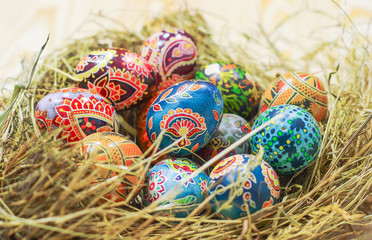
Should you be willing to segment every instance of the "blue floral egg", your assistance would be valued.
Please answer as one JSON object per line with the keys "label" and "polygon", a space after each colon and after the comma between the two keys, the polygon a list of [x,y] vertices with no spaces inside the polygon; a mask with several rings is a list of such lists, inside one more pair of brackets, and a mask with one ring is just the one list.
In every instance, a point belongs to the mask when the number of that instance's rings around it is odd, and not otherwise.
{"label": "blue floral egg", "polygon": [[224,159],[217,164],[210,174],[209,194],[217,193],[211,202],[213,211],[222,219],[235,219],[246,216],[248,211],[252,214],[260,209],[277,204],[280,194],[280,187],[278,177],[272,167],[266,161],[258,161],[255,156],[246,154],[236,155]]}
{"label": "blue floral egg", "polygon": [[190,179],[188,179],[191,174],[197,170],[199,166],[189,159],[181,157],[171,158],[165,159],[156,164],[149,172],[147,176],[147,183],[145,188],[144,203],[146,207],[161,197],[165,195],[166,199],[159,204],[162,209],[160,213],[166,216],[185,217],[195,209],[207,196],[207,190],[209,179],[207,175],[203,172]]}
{"label": "blue floral egg", "polygon": [[[222,116],[223,106],[223,102],[221,94],[217,87],[211,83],[203,81],[188,80],[172,86],[163,91],[155,100],[148,111],[146,122],[146,130],[151,142],[155,141],[162,131],[164,133],[159,148],[163,149],[169,145],[174,144],[169,154],[173,155],[184,156],[196,151],[207,144],[218,127]],[[178,140],[177,144],[173,143]]]}
{"label": "blue floral egg", "polygon": [[[263,159],[269,163],[278,173],[285,174],[292,174],[302,169],[315,160],[319,153],[322,141],[320,130],[316,120],[314,118],[309,112],[297,106],[291,105],[279,105],[271,108],[262,113],[256,120],[252,129],[255,129],[264,123],[269,121],[270,125],[256,134],[251,139],[252,152],[257,153],[261,145],[264,149]],[[281,118],[274,121],[270,120],[277,115],[281,115]]]}
{"label": "blue floral egg", "polygon": [[[214,157],[216,155],[224,150],[237,141],[252,130],[248,122],[243,118],[237,115],[233,114],[223,114],[220,125],[219,125],[218,129],[211,139],[208,144],[198,151],[197,154],[202,160],[207,161]],[[226,153],[224,157],[227,157],[238,154],[246,154],[250,153],[250,144],[248,139],[247,141],[243,143],[234,149]]]}

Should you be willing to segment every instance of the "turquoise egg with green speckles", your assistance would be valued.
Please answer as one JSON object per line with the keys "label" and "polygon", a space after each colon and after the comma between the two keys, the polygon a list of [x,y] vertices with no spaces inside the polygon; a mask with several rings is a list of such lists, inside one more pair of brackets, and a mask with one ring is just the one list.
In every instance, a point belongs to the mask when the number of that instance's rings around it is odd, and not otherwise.
{"label": "turquoise egg with green speckles", "polygon": [[221,61],[215,61],[201,67],[196,73],[195,78],[199,80],[209,81],[219,88],[222,95],[224,103],[224,113],[232,113],[240,116],[249,121],[257,114],[261,97],[263,92],[262,89],[258,83],[250,79],[248,72],[238,65],[234,63],[229,63]]}
{"label": "turquoise egg with green speckles", "polygon": [[[277,105],[263,112],[256,120],[252,128],[252,131],[267,122],[271,122],[268,126],[253,136],[250,141],[253,154],[258,152],[261,145],[264,150],[263,160],[267,161],[275,170],[279,174],[293,174],[306,167],[315,160],[318,156],[322,142],[322,138],[318,123],[309,112],[295,105]],[[273,120],[274,116],[279,116],[278,119]]]}

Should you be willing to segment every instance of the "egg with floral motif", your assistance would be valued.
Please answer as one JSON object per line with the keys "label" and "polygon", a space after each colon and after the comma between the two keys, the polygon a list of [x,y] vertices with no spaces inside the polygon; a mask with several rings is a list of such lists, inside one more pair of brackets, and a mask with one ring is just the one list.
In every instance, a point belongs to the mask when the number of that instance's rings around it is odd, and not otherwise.
{"label": "egg with floral motif", "polygon": [[207,188],[209,180],[207,175],[203,172],[201,172],[194,176],[190,176],[198,170],[199,166],[189,159],[182,157],[163,159],[153,167],[151,169],[147,175],[147,181],[144,193],[144,205],[149,206],[158,200],[158,205],[163,210],[155,211],[159,214],[166,216],[170,216],[182,218],[187,217],[207,196]]}
{"label": "egg with floral motif", "polygon": [[119,126],[116,111],[109,101],[100,95],[91,93],[89,90],[80,88],[63,88],[55,91],[44,96],[37,104],[35,114],[36,122],[40,129],[50,132],[54,130],[59,129],[57,137],[60,138],[69,143],[73,143],[81,140],[87,136],[97,132],[119,132]]}
{"label": "egg with floral motif", "polygon": [[156,72],[156,77],[159,90],[163,90],[180,81],[194,78],[198,56],[198,50],[195,42],[191,35],[182,29],[172,28],[168,28],[155,33],[149,37],[142,46],[139,52],[139,55],[148,61],[152,65]]}
{"label": "egg with floral motif", "polygon": [[149,95],[156,90],[154,71],[148,62],[137,54],[121,48],[105,48],[107,49],[96,50],[91,52],[86,56],[80,60],[75,69],[75,77],[81,80],[77,86],[88,89],[95,93],[97,93],[110,100],[116,109],[117,110],[122,110],[132,108],[150,96]]}
{"label": "egg with floral motif", "polygon": [[221,94],[217,87],[211,83],[203,81],[187,80],[186,81],[176,84],[164,90],[156,99],[150,107],[147,115],[146,128],[149,139],[153,144],[159,138],[159,149],[163,149],[168,147],[170,155],[184,156],[196,151],[208,143],[219,126],[222,115],[223,106],[223,102]]}
{"label": "egg with floral motif", "polygon": [[[264,151],[263,159],[269,163],[275,170],[279,174],[293,174],[306,167],[318,157],[322,143],[322,138],[319,126],[316,120],[309,112],[304,109],[294,105],[278,105],[268,109],[257,118],[252,128],[255,129],[267,122],[271,123],[267,127],[254,135],[250,140],[253,153],[258,153],[261,146]],[[273,117],[280,117],[274,121]]]}
{"label": "egg with floral motif", "polygon": [[247,71],[237,64],[220,61],[215,61],[201,67],[195,74],[195,79],[208,81],[216,85],[221,92],[224,102],[224,113],[232,113],[240,116],[249,121],[257,114],[262,94],[262,89],[258,83],[252,80]]}
{"label": "egg with floral motif", "polygon": [[[208,161],[216,155],[223,151],[251,131],[251,127],[249,123],[243,118],[237,115],[233,114],[223,114],[220,125],[219,125],[218,129],[211,139],[208,144],[198,151],[197,152],[195,157],[201,158],[201,161]],[[226,153],[223,158],[238,154],[246,154],[250,153],[250,146],[249,139],[240,145]],[[216,162],[214,165],[218,164]]]}
{"label": "egg with floral motif", "polygon": [[274,205],[278,202],[280,194],[280,186],[278,177],[272,167],[266,161],[258,161],[256,157],[252,155],[243,154],[241,155],[235,155],[224,159],[216,165],[210,174],[209,194],[216,194],[213,198],[211,202],[213,212],[222,219],[236,219],[247,216],[248,211],[251,214],[266,207]]}

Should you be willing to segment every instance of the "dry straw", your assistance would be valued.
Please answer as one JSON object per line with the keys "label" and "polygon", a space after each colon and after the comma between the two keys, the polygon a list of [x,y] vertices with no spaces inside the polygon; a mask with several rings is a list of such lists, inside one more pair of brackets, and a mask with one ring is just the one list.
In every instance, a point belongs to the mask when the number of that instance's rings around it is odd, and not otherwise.
{"label": "dry straw", "polygon": [[[320,44],[306,53],[302,59],[292,60],[284,57],[275,47],[270,34],[261,28],[255,37],[246,35],[247,45],[258,46],[271,51],[276,61],[266,64],[253,57],[241,46],[224,47],[215,42],[201,14],[188,11],[184,11],[154,19],[139,32],[104,30],[90,37],[72,42],[39,61],[36,68],[29,67],[20,75],[18,81],[26,84],[16,85],[12,99],[1,98],[1,105],[4,110],[0,118],[1,127],[0,198],[0,238],[5,239],[198,239],[341,239],[349,235],[372,239],[371,232],[360,232],[364,225],[372,220],[371,201],[372,169],[372,85],[370,80],[372,76],[372,61],[368,51],[371,47],[369,41],[358,33],[346,16],[339,28],[354,37],[346,43],[343,33],[338,40]],[[110,191],[121,175],[133,170],[145,174],[151,162],[160,155],[145,156],[140,164],[128,169],[116,169],[120,175],[98,185],[90,185],[90,160],[80,167],[76,166],[83,160],[78,147],[66,148],[62,141],[54,139],[53,135],[40,135],[34,119],[34,109],[37,102],[46,94],[59,88],[76,85],[73,70],[79,59],[92,50],[104,47],[122,47],[136,51],[149,35],[167,26],[183,28],[195,38],[200,52],[199,65],[215,60],[234,61],[243,66],[265,87],[276,77],[274,71],[281,73],[296,69],[299,62],[305,72],[311,66],[318,65],[324,73],[316,73],[328,81],[329,97],[329,115],[326,121],[320,124],[323,135],[323,144],[320,155],[315,164],[294,176],[281,178],[282,194],[281,203],[238,220],[219,220],[211,213],[207,198],[188,218],[178,219],[157,215],[154,211],[162,206],[152,205],[146,208],[141,204],[141,195],[131,194],[125,202],[117,203],[102,200],[103,196]],[[136,140],[135,128],[136,110],[121,112],[122,133]],[[206,211],[200,216],[195,215],[202,210]],[[140,184],[132,188],[142,188]]]}

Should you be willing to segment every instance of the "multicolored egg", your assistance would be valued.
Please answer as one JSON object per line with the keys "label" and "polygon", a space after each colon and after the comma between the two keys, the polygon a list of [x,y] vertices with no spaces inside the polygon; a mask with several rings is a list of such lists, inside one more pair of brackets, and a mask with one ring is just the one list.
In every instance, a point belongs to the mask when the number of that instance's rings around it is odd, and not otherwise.
{"label": "multicolored egg", "polygon": [[138,143],[141,150],[145,152],[151,145],[152,144],[147,134],[146,127],[146,120],[149,109],[161,92],[162,91],[157,91],[153,96],[153,97],[147,100],[140,106],[137,117],[137,123],[136,127],[138,136]]}
{"label": "multicolored egg", "polygon": [[250,80],[246,71],[236,64],[219,61],[214,61],[200,68],[196,73],[195,78],[199,80],[203,80],[208,81],[216,85],[221,92],[224,102],[224,113],[232,113],[240,116],[249,121],[257,114],[262,93],[261,88],[258,83]]}
{"label": "multicolored egg", "polygon": [[218,88],[211,83],[203,81],[186,80],[186,81],[176,84],[163,91],[156,99],[148,111],[146,123],[146,130],[151,142],[155,142],[162,132],[165,132],[162,136],[159,148],[163,149],[171,145],[173,145],[169,154],[183,156],[191,154],[201,148],[208,143],[217,129],[222,116],[223,102],[221,94]]}
{"label": "multicolored egg", "polygon": [[[233,114],[223,114],[220,124],[217,131],[207,145],[200,149],[196,154],[204,160],[204,161],[208,161],[216,155],[221,152],[240,139],[245,135],[251,131],[250,124],[243,118],[237,115]],[[250,153],[250,144],[248,139],[247,141],[243,143],[234,149],[226,153],[223,158],[238,154],[246,154]],[[215,165],[219,162],[217,162],[213,165]]]}
{"label": "multicolored egg", "polygon": [[[263,159],[269,163],[279,174],[293,174],[304,168],[316,159],[319,153],[322,142],[322,138],[318,124],[314,117],[307,111],[295,105],[277,105],[267,110],[257,118],[252,129],[253,130],[257,128],[266,122],[270,122],[270,125],[253,136],[250,141],[253,153],[258,153],[260,146],[264,149]],[[271,120],[276,116],[281,116],[276,120]]]}
{"label": "multicolored egg", "polygon": [[183,30],[175,28],[168,28],[154,34],[148,38],[139,51],[139,55],[148,61],[152,65],[156,72],[156,76],[158,84],[158,88],[161,90],[165,89],[180,81],[194,78],[198,56],[198,52],[196,44],[193,38],[188,33]]}
{"label": "multicolored egg", "polygon": [[[94,179],[92,179],[92,184],[102,182],[110,178],[120,175],[123,181],[116,186],[112,192],[104,196],[107,198],[116,202],[124,201],[133,188],[137,185],[135,194],[140,190],[140,177],[143,170],[141,167],[132,167],[141,160],[142,152],[136,144],[126,137],[118,133],[106,133],[97,133],[87,136],[82,142],[82,152],[88,158],[93,157],[93,163],[92,170],[98,172]],[[103,164],[108,166],[107,168],[93,164]],[[127,169],[123,169],[124,166]]]}
{"label": "multicolored egg", "polygon": [[182,218],[187,217],[189,213],[193,211],[207,196],[207,188],[209,180],[207,175],[203,172],[199,173],[194,178],[189,178],[191,174],[198,170],[198,165],[186,158],[180,157],[175,158],[171,158],[163,160],[156,164],[149,172],[147,176],[147,183],[144,196],[144,205],[147,206],[151,204],[155,201],[164,196],[163,201],[159,202],[159,206],[161,206],[163,210],[160,211],[161,215],[178,217]]}
{"label": "multicolored egg", "polygon": [[91,134],[98,132],[119,132],[119,126],[115,109],[110,102],[100,95],[91,93],[89,90],[80,88],[64,88],[48,94],[40,100],[36,107],[35,118],[40,130],[46,130],[50,132],[56,129],[60,129],[58,136],[70,144],[81,140]]}
{"label": "multicolored egg", "polygon": [[251,214],[266,207],[274,205],[278,202],[280,194],[280,186],[278,177],[270,165],[264,161],[258,161],[255,156],[244,154],[242,155],[235,155],[224,159],[214,168],[210,174],[209,194],[217,193],[211,202],[213,211],[222,219],[235,219],[247,216],[247,211]]}
{"label": "multicolored egg", "polygon": [[117,111],[134,107],[144,99],[148,97],[148,95],[156,90],[154,71],[148,62],[137,54],[125,49],[117,48],[108,48],[90,52],[88,55],[81,59],[75,69],[75,74],[77,78],[83,80],[77,85],[80,87],[85,88],[97,93],[110,100],[113,104]]}
{"label": "multicolored egg", "polygon": [[314,75],[301,72],[289,72],[276,79],[265,91],[262,97],[260,105],[260,112],[263,112],[269,108],[277,105],[288,104],[295,105],[305,109],[311,113],[317,121],[323,121],[326,117],[328,104],[327,93],[321,81]]}

